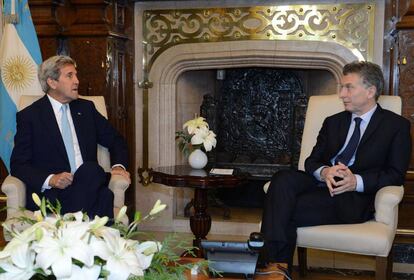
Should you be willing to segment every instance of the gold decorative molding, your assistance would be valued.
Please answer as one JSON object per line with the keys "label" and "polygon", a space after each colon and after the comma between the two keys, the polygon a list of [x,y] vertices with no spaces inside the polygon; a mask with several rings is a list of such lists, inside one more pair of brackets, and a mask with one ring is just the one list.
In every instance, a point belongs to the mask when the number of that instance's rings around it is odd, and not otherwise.
{"label": "gold decorative molding", "polygon": [[353,4],[294,5],[227,8],[154,10],[144,10],[143,23],[143,35],[145,47],[144,51],[145,63],[145,72],[149,72],[155,60],[167,49],[180,44],[248,40],[289,40],[335,42],[349,49],[361,60],[372,60],[373,52],[375,3]]}

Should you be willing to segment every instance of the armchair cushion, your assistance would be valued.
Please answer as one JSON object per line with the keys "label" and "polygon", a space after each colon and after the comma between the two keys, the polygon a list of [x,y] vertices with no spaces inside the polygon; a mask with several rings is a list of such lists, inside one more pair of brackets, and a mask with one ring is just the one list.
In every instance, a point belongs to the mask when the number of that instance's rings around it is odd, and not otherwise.
{"label": "armchair cushion", "polygon": [[364,223],[358,224],[321,225],[321,226],[303,227],[297,228],[297,246],[302,247],[343,252],[377,256],[387,256],[389,252],[393,242],[394,233],[387,225],[373,221],[369,221]]}

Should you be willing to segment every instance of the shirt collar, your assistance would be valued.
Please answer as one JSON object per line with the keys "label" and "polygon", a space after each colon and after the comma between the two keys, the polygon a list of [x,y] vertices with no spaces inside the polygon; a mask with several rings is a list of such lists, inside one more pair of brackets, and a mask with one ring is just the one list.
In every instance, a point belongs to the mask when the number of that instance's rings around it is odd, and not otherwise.
{"label": "shirt collar", "polygon": [[47,96],[52,106],[54,113],[56,114],[60,111],[63,104],[58,101],[49,95],[47,93]]}
{"label": "shirt collar", "polygon": [[353,113],[352,115],[352,119],[353,121],[356,117],[360,117],[361,118],[363,122],[368,123],[369,123],[369,122],[371,118],[378,106],[379,105],[375,105],[374,107],[367,112],[360,116],[357,115]]}

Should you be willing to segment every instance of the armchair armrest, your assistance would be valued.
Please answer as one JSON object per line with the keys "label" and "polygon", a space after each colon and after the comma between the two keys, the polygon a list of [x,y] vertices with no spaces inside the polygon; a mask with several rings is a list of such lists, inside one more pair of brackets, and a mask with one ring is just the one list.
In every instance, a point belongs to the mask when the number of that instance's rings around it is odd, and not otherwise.
{"label": "armchair armrest", "polygon": [[19,211],[20,208],[25,207],[26,195],[26,190],[25,185],[22,181],[15,177],[9,175],[5,179],[1,187],[2,191],[6,194],[7,198],[7,216],[8,218],[12,217],[15,213]]}
{"label": "armchair armrest", "polygon": [[375,221],[383,223],[388,225],[394,229],[396,229],[398,220],[398,205],[402,199],[404,192],[403,186],[387,186],[380,189],[377,193],[375,199]]}
{"label": "armchair armrest", "polygon": [[117,175],[112,175],[109,184],[109,188],[114,194],[114,207],[116,208],[120,208],[125,205],[124,204],[125,192],[126,190],[129,186],[129,182],[123,176]]}

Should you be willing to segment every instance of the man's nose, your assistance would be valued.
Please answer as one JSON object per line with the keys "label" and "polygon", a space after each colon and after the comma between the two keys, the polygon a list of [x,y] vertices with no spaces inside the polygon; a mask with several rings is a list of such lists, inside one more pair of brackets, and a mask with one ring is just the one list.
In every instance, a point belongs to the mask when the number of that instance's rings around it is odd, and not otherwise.
{"label": "man's nose", "polygon": [[345,87],[341,87],[339,90],[338,94],[340,98],[344,98],[347,94],[348,91],[347,90]]}

